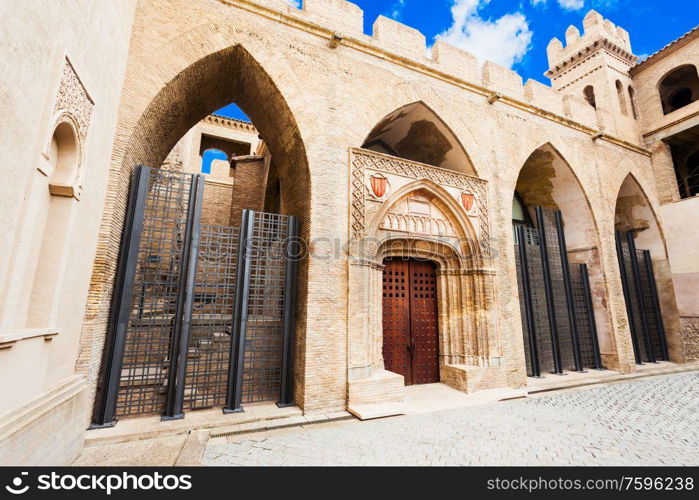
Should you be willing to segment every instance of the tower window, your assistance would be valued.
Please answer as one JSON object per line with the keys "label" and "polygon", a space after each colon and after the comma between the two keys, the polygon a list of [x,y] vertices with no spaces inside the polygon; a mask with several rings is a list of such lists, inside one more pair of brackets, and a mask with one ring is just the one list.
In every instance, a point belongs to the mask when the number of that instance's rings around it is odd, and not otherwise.
{"label": "tower window", "polygon": [[594,108],[597,109],[594,87],[590,85],[589,85],[585,87],[583,92],[585,100]]}
{"label": "tower window", "polygon": [[634,89],[630,86],[628,88],[629,99],[633,117],[634,119],[638,119],[638,117],[635,99],[635,93]]}
{"label": "tower window", "polygon": [[617,94],[618,96],[620,108],[623,115],[628,115],[628,112],[625,99],[624,96],[624,91],[622,83],[618,80],[617,79],[616,84]]}

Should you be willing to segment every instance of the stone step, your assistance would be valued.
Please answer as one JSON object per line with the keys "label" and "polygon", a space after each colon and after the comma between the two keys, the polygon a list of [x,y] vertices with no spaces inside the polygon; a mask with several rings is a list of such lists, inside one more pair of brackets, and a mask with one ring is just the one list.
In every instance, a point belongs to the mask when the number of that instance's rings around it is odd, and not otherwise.
{"label": "stone step", "polygon": [[272,430],[303,426],[348,420],[355,418],[348,412],[341,411],[339,412],[314,414],[306,415],[299,415],[269,420],[265,420],[243,423],[211,429],[209,435],[211,439],[243,434],[261,432]]}

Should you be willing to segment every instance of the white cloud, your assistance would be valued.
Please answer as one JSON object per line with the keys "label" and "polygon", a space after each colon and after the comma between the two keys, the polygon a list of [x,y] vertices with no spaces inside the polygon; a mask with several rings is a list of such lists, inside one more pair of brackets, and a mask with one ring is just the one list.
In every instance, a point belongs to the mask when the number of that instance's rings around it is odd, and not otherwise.
{"label": "white cloud", "polygon": [[579,10],[583,8],[585,4],[585,0],[558,0],[559,5],[566,10]]}
{"label": "white cloud", "polygon": [[405,8],[406,0],[396,0],[389,9],[389,17],[395,20],[400,20],[402,16],[403,12]]}
{"label": "white cloud", "polygon": [[507,67],[511,67],[522,59],[530,49],[533,33],[530,29],[526,17],[520,12],[505,15],[495,20],[482,18],[478,12],[481,7],[488,4],[491,0],[455,0],[451,10],[453,20],[452,24],[447,30],[435,37],[472,53],[482,60],[490,60]]}
{"label": "white cloud", "polygon": [[542,4],[545,5],[547,4],[547,0],[530,0],[532,5],[535,6]]}

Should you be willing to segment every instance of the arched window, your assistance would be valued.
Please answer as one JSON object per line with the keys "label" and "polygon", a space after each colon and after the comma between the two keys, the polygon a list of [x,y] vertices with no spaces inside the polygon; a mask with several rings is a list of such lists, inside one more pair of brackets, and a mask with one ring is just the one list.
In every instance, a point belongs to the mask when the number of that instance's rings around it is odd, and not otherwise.
{"label": "arched window", "polygon": [[596,99],[595,94],[594,87],[590,85],[589,85],[584,88],[583,92],[585,100],[594,108],[596,109],[597,108],[596,103]]}
{"label": "arched window", "polygon": [[618,96],[620,108],[623,115],[628,115],[628,112],[625,99],[624,96],[624,89],[622,83],[618,80],[617,79],[616,84],[617,94]]}
{"label": "arched window", "polygon": [[668,114],[692,103],[699,99],[699,75],[695,66],[691,65],[685,65],[677,68],[665,76],[661,81],[658,89],[664,113]]}
{"label": "arched window", "polygon": [[206,174],[211,174],[212,162],[216,160],[228,161],[229,159],[227,154],[219,149],[208,149],[202,153],[202,162],[201,173]]}
{"label": "arched window", "polygon": [[48,190],[45,183],[42,187],[46,193],[38,196],[42,207],[37,224],[37,233],[43,235],[38,243],[39,247],[31,292],[26,325],[31,328],[54,327],[59,305],[60,298],[64,295],[63,284],[66,272],[64,266],[72,224],[73,211],[78,195],[77,179],[79,163],[78,144],[73,127],[68,122],[62,122],[56,128],[52,137],[48,160],[42,170],[48,177]]}
{"label": "arched window", "polygon": [[635,97],[635,93],[634,89],[630,86],[628,88],[629,99],[632,112],[632,115],[634,119],[638,119],[637,108],[636,109]]}

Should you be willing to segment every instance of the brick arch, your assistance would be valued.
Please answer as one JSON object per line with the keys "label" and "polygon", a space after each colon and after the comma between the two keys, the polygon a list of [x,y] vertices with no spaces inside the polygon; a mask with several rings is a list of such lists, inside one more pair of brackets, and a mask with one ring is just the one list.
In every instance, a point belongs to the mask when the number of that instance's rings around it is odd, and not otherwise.
{"label": "brick arch", "polygon": [[614,224],[616,230],[624,232],[637,231],[637,246],[650,250],[654,259],[668,259],[667,248],[660,221],[644,188],[632,171],[628,172],[619,186],[615,200]]}
{"label": "brick arch", "polygon": [[634,234],[636,248],[650,251],[660,304],[661,312],[671,361],[684,362],[686,354],[681,330],[679,313],[666,243],[660,221],[647,194],[642,185],[633,173],[628,173],[621,183],[615,203],[615,210],[614,219],[615,229],[622,232],[630,232]]}
{"label": "brick arch", "polygon": [[[532,192],[528,197],[527,193],[519,193],[525,204],[531,207],[542,206],[561,210],[566,223],[566,227],[574,230],[566,230],[567,243],[569,247],[589,245],[599,247],[599,228],[591,202],[584,186],[575,170],[566,158],[552,142],[547,142],[532,152],[520,168],[514,190],[516,190],[526,184],[530,185]],[[542,163],[541,167],[535,166],[533,162],[538,162]],[[533,176],[533,179],[523,179],[523,176]],[[550,168],[546,165],[550,160]]]}
{"label": "brick arch", "polygon": [[445,126],[451,133],[468,158],[471,169],[470,174],[483,177],[487,169],[487,151],[480,148],[477,128],[473,128],[471,121],[465,118],[464,110],[456,109],[439,93],[429,86],[415,84],[403,83],[393,87],[388,91],[381,89],[381,96],[367,95],[373,105],[366,107],[361,107],[361,114],[356,116],[357,130],[352,139],[356,145],[365,140],[373,128],[389,115],[408,105],[420,103],[430,110]]}
{"label": "brick arch", "polygon": [[[180,56],[167,55],[161,66],[144,78],[126,80],[119,127],[113,152],[107,199],[90,288],[83,330],[78,370],[87,373],[94,387],[104,341],[127,199],[130,174],[138,164],[159,167],[180,138],[193,126],[207,115],[234,101],[254,122],[274,158],[279,177],[292,186],[285,201],[285,213],[300,216],[303,237],[310,233],[310,175],[305,146],[298,125],[285,97],[268,72],[241,44],[231,45],[198,58],[199,53],[226,42],[226,38],[217,30],[208,27],[195,37],[190,33],[171,43],[170,49]],[[297,325],[300,331],[305,327],[308,265],[303,262],[299,270]],[[129,106],[142,109],[136,118],[128,113]],[[183,64],[182,53],[195,58],[188,66]],[[173,68],[181,70],[169,79],[157,79],[175,72]],[[211,43],[201,43],[201,37],[211,35]],[[139,65],[135,64],[130,72],[138,73]],[[303,356],[302,348],[297,350],[297,357]],[[145,79],[149,84],[136,83]],[[299,335],[299,343],[303,343],[303,336]]]}
{"label": "brick arch", "polygon": [[[570,263],[587,264],[593,301],[593,307],[599,342],[603,352],[613,351],[615,345],[612,312],[610,308],[611,295],[607,280],[606,269],[606,262],[612,259],[609,249],[613,239],[611,233],[606,236],[602,233],[589,196],[582,181],[571,164],[555,142],[547,142],[532,152],[521,167],[512,195],[517,191],[526,205],[532,209],[538,206],[561,211],[564,221],[564,231]],[[517,283],[517,278],[514,264],[515,254],[514,247],[510,252],[512,263],[511,283]]]}

